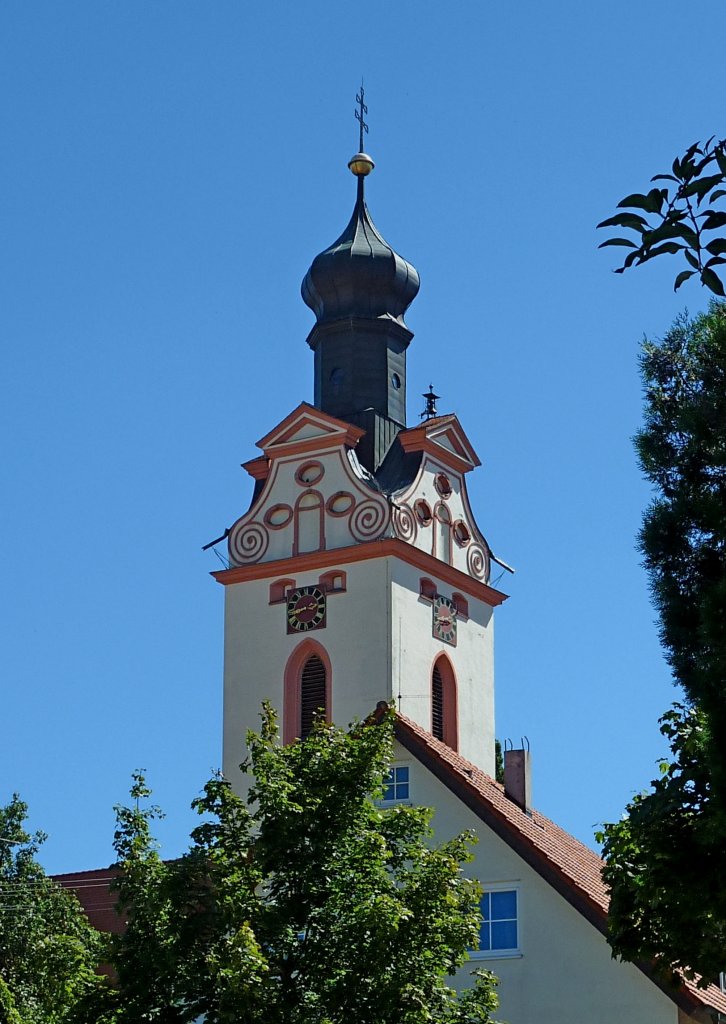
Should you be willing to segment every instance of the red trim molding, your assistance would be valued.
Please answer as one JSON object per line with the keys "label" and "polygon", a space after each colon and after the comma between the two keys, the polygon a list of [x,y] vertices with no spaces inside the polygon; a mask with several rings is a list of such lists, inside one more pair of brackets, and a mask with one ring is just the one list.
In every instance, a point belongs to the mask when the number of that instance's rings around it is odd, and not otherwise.
{"label": "red trim molding", "polygon": [[402,432],[398,435],[401,445],[406,452],[415,452],[422,451],[432,456],[438,462],[462,474],[469,472],[475,467],[472,463],[432,440],[422,435],[424,428],[414,428],[413,430]]}
{"label": "red trim molding", "polygon": [[436,577],[456,589],[493,607],[500,605],[507,599],[507,595],[438,560],[431,555],[397,538],[388,538],[340,548],[302,554],[298,556],[215,571],[210,574],[218,582],[226,586],[257,579],[297,575],[307,570],[315,570],[341,564],[348,564],[376,558],[396,557],[420,570],[427,575]]}
{"label": "red trim molding", "polygon": [[269,474],[270,464],[265,455],[256,457],[241,464],[242,468],[251,476],[257,480],[265,480]]}
{"label": "red trim molding", "polygon": [[317,440],[321,447],[325,446],[326,437],[331,438],[338,444],[342,442],[353,448],[363,435],[365,431],[303,402],[267,434],[255,444],[264,450],[275,448],[275,454],[281,454],[280,448],[288,445],[294,450],[306,450],[297,446],[304,444],[304,439],[292,440],[299,429],[305,426],[323,427],[323,431],[316,437],[305,439],[311,441]]}

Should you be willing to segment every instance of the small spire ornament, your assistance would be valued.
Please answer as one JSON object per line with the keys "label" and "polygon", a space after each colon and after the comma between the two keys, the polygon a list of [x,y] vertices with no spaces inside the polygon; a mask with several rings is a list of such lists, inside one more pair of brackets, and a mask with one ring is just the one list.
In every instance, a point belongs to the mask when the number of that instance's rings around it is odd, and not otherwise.
{"label": "small spire ornament", "polygon": [[360,92],[356,94],[356,101],[359,105],[360,110],[355,110],[355,117],[359,122],[360,131],[359,140],[359,152],[364,152],[363,139],[364,133],[368,135],[369,127],[364,119],[364,115],[368,113],[368,108],[364,101],[364,93],[363,82],[361,82]]}
{"label": "small spire ornament", "polygon": [[421,414],[421,419],[428,420],[437,416],[436,401],[441,397],[434,393],[432,384],[430,384],[429,391],[423,394],[426,404],[424,410]]}

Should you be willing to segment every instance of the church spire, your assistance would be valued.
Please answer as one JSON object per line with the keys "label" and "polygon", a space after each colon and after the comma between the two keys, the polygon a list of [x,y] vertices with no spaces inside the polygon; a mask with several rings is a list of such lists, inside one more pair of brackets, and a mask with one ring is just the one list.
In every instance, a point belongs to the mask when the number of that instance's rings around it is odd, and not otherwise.
{"label": "church spire", "polygon": [[360,150],[350,159],[348,166],[357,179],[357,196],[351,219],[339,238],[315,258],[302,283],[302,298],[315,314],[316,322],[307,340],[315,354],[315,405],[332,415],[362,427],[367,432],[358,448],[358,455],[369,470],[375,473],[398,431],[405,426],[405,352],[413,335],[406,325],[403,316],[419,290],[419,275],[414,267],[393,250],[375,227],[365,200],[365,179],[375,167],[372,158],[363,151],[363,134],[369,130],[363,116],[368,112],[361,86],[356,117],[360,124]]}

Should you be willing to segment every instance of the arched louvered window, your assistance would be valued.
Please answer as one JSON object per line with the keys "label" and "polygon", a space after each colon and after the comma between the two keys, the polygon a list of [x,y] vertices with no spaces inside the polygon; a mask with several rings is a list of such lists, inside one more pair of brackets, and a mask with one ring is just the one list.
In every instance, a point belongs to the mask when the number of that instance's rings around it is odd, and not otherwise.
{"label": "arched louvered window", "polygon": [[311,732],[315,718],[321,713],[325,717],[326,709],[326,676],[325,667],[321,659],[317,655],[313,655],[305,662],[300,679],[300,723],[299,734],[302,739],[306,738]]}
{"label": "arched louvered window", "polygon": [[333,673],[330,658],[323,645],[309,636],[295,647],[286,664],[284,676],[283,711],[283,742],[288,744],[309,734],[315,717],[321,710],[326,720],[330,721],[332,702],[332,691]]}
{"label": "arched louvered window", "polygon": [[436,739],[443,741],[444,737],[444,703],[443,682],[438,664],[434,666],[432,677],[432,732]]}
{"label": "arched louvered window", "polygon": [[456,750],[458,745],[457,697],[456,682],[452,666],[445,655],[441,655],[434,663],[431,680],[431,729],[433,736]]}

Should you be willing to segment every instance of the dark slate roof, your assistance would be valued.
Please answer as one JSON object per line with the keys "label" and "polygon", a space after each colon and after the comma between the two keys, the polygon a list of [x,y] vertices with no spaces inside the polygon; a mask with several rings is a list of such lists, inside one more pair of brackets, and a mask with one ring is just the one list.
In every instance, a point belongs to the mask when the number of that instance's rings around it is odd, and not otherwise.
{"label": "dark slate roof", "polygon": [[404,313],[417,294],[420,282],[416,269],[393,250],[380,234],[373,223],[364,198],[364,178],[359,176],[357,199],[350,222],[337,240],[315,258],[302,283],[302,298],[315,314],[318,324],[351,317],[374,319],[386,317],[394,320],[404,327]]}
{"label": "dark slate roof", "polygon": [[413,483],[420,467],[424,452],[405,452],[396,436],[383,462],[375,474],[375,479],[381,491],[386,494],[391,495],[403,489]]}

